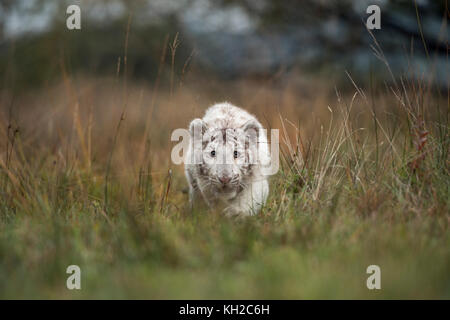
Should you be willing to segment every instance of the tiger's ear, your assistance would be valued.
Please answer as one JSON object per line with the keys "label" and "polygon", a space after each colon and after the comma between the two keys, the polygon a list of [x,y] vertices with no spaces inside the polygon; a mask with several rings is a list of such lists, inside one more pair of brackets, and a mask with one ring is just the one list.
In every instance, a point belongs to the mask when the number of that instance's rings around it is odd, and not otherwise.
{"label": "tiger's ear", "polygon": [[257,143],[259,134],[262,129],[261,125],[257,120],[253,119],[248,121],[242,126],[242,127],[247,137],[249,137],[249,141],[252,143]]}
{"label": "tiger's ear", "polygon": [[200,137],[206,132],[207,128],[207,127],[206,123],[202,120],[198,118],[195,118],[190,124],[189,129],[191,137]]}

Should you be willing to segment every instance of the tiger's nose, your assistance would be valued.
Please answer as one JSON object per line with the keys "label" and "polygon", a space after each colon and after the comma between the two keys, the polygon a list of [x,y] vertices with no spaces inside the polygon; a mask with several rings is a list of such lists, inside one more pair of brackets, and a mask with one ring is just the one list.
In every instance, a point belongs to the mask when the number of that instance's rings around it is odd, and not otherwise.
{"label": "tiger's nose", "polygon": [[227,176],[223,176],[219,178],[219,181],[224,185],[225,185],[231,181],[231,177]]}

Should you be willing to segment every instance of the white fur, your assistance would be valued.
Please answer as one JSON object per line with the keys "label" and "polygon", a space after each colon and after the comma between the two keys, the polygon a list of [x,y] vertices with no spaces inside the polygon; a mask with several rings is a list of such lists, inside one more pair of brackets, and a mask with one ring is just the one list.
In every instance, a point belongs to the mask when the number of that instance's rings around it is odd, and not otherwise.
{"label": "white fur", "polygon": [[[257,214],[266,201],[269,191],[268,177],[262,174],[261,163],[265,163],[270,157],[267,142],[267,138],[262,126],[255,117],[244,110],[228,103],[220,103],[209,108],[202,119],[194,119],[190,124],[191,139],[185,161],[185,173],[189,184],[191,205],[199,201],[204,201],[209,207],[221,210],[228,215],[242,215],[246,216]],[[203,133],[202,141],[195,135],[198,142],[194,151],[194,136],[195,128]],[[249,166],[242,162],[247,158],[258,159]],[[231,181],[228,185],[220,181],[220,177],[231,177]],[[244,137],[248,138],[248,145],[239,140]],[[191,162],[195,157],[201,164]],[[256,137],[251,138],[251,132],[256,132]],[[226,129],[227,135],[219,133]],[[219,163],[219,158],[225,160],[224,163]],[[250,147],[245,149],[246,144]],[[210,153],[214,150],[215,154]]]}

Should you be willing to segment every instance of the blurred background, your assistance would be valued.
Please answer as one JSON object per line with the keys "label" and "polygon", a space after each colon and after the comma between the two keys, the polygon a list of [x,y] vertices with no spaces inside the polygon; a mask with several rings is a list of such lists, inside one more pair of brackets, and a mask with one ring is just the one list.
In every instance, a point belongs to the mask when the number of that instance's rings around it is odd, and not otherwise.
{"label": "blurred background", "polygon": [[[449,70],[447,60],[448,26],[444,19],[448,12],[446,0],[322,0],[318,1],[232,0],[106,0],[63,1],[59,0],[0,0],[0,73],[5,78],[3,85],[14,83],[15,87],[41,86],[61,76],[62,65],[71,74],[115,75],[119,58],[124,55],[125,36],[129,19],[131,23],[128,43],[127,76],[153,83],[158,76],[169,77],[170,68],[161,70],[160,64],[173,65],[174,77],[180,79],[189,71],[203,76],[229,80],[246,77],[258,78],[273,77],[283,80],[285,75],[298,74],[302,76],[323,75],[328,81],[339,82],[346,78],[345,71],[367,84],[370,79],[384,81],[388,78],[384,64],[375,57],[370,45],[374,42],[364,25],[369,15],[365,11],[370,4],[377,4],[381,9],[381,30],[372,30],[394,72],[402,72],[411,78],[431,71],[438,86],[446,87]],[[81,7],[82,29],[77,32],[66,29],[66,9],[72,3]],[[166,57],[161,56],[167,48]]]}

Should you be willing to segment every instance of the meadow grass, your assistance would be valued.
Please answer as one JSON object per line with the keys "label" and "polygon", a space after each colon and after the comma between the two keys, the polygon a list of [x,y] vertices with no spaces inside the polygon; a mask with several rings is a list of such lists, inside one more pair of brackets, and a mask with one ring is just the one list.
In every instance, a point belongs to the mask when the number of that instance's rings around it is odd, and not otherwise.
{"label": "meadow grass", "polygon": [[[2,94],[0,125],[2,150],[0,154],[0,298],[189,298],[198,299],[231,298],[293,299],[316,298],[450,298],[450,234],[448,230],[450,207],[448,93],[440,93],[419,81],[402,80],[367,90],[360,88],[348,75],[351,87],[343,92],[326,86],[323,81],[299,78],[261,81],[242,80],[231,83],[200,81],[193,76],[178,85],[171,76],[170,88],[153,90],[140,83],[124,83],[119,79],[99,79],[65,76],[61,84],[12,98],[7,91]],[[226,99],[253,112],[267,128],[279,128],[281,140],[280,171],[270,179],[271,189],[269,200],[259,215],[245,219],[227,219],[214,210],[189,212],[183,168],[172,164],[170,158],[172,129],[188,127],[189,120],[201,116],[207,105]],[[66,268],[74,263],[82,269],[82,290],[66,289]],[[382,290],[368,290],[366,268],[373,264],[381,266]]]}

